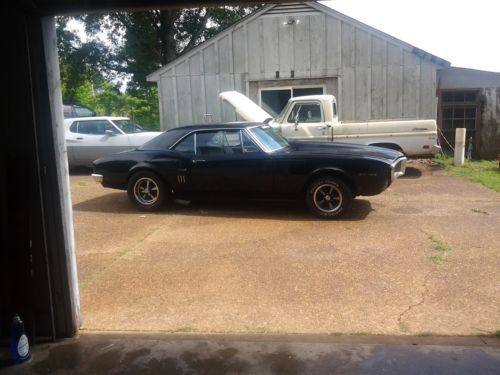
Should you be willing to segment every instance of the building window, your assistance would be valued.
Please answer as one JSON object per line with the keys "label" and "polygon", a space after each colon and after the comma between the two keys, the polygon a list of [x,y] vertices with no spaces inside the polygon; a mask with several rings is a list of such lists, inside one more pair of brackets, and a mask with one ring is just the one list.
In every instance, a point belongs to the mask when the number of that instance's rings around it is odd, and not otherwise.
{"label": "building window", "polygon": [[456,128],[467,128],[466,133],[467,143],[469,143],[471,137],[475,150],[477,145],[475,140],[476,129],[478,128],[479,94],[479,90],[443,90],[441,93],[440,127],[442,131],[441,137],[446,138],[441,140],[441,145],[445,148],[450,148],[448,143],[454,147],[455,137],[455,132]]}
{"label": "building window", "polygon": [[260,89],[260,106],[273,117],[277,117],[285,106],[291,97],[310,95],[319,95],[324,94],[324,87],[282,87],[278,88]]}

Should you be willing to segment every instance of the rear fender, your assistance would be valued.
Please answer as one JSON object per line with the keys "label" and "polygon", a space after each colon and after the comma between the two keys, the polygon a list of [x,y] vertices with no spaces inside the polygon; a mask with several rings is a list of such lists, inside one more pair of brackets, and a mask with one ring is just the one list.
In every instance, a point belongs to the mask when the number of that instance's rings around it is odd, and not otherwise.
{"label": "rear fender", "polygon": [[170,184],[165,180],[164,176],[160,172],[155,166],[148,163],[142,162],[135,165],[131,168],[130,167],[129,173],[127,178],[127,182],[131,177],[131,176],[138,172],[142,171],[146,171],[154,173],[159,177],[161,178],[164,183],[168,186],[170,186]]}

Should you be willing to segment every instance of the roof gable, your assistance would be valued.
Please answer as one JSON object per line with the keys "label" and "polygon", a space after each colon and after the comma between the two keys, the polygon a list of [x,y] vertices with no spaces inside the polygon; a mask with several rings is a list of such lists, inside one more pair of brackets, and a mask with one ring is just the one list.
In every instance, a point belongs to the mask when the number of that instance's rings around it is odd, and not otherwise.
{"label": "roof gable", "polygon": [[153,82],[159,81],[161,75],[169,70],[173,67],[180,64],[182,60],[186,60],[193,55],[214,44],[221,39],[232,33],[236,29],[250,22],[259,17],[264,17],[303,16],[318,14],[325,14],[337,19],[354,27],[376,36],[413,53],[423,59],[430,61],[435,64],[445,67],[450,66],[449,62],[445,60],[420,49],[403,41],[381,31],[345,15],[331,8],[316,2],[298,2],[294,3],[273,4],[265,6],[243,18],[233,25],[220,32],[216,35],[200,44],[196,47],[182,54],[172,61],[150,74],[146,77],[148,81]]}

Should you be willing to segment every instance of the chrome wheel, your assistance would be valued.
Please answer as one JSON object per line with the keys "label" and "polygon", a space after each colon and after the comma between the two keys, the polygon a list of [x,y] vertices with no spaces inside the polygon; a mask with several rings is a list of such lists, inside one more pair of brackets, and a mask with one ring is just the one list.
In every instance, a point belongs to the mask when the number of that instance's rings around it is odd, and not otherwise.
{"label": "chrome wheel", "polygon": [[147,177],[142,177],[135,182],[133,190],[135,199],[142,205],[153,205],[158,200],[160,192],[159,186],[154,179]]}
{"label": "chrome wheel", "polygon": [[315,188],[313,192],[313,201],[317,209],[325,213],[334,213],[342,207],[343,199],[342,193],[340,189],[334,184],[330,183],[323,183]]}

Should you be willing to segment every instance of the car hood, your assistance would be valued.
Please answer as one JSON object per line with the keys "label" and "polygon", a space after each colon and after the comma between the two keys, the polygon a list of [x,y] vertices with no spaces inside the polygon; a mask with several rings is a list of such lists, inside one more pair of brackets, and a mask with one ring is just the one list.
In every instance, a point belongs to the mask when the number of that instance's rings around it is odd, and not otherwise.
{"label": "car hood", "polygon": [[313,155],[347,156],[351,156],[373,158],[390,162],[394,161],[394,160],[404,156],[401,152],[379,147],[355,144],[318,142],[297,141],[299,142],[290,142],[291,147],[289,151],[290,153],[300,155],[308,155],[315,154]]}
{"label": "car hood", "polygon": [[219,94],[219,96],[223,102],[225,102],[232,106],[238,115],[242,117],[246,121],[255,122],[259,122],[261,123],[269,121],[272,117],[272,116],[251,100],[244,95],[236,91],[227,91]]}

